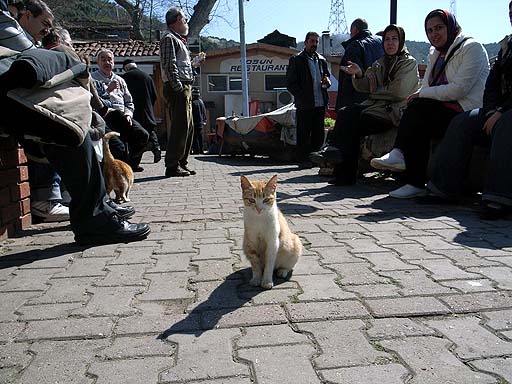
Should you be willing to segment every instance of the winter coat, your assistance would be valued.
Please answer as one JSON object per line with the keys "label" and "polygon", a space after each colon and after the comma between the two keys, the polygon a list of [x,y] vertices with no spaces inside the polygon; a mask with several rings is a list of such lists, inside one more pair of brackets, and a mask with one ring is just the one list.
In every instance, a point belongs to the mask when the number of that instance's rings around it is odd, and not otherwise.
{"label": "winter coat", "polygon": [[[398,127],[402,113],[407,104],[406,99],[409,95],[416,92],[419,87],[419,78],[417,61],[407,52],[397,56],[389,71],[389,80],[385,83],[384,78],[385,67],[384,64],[384,56],[372,64],[372,66],[366,70],[365,75],[361,78],[353,78],[352,83],[355,89],[359,92],[369,94],[367,99],[360,104],[368,107],[362,112],[391,122]],[[370,89],[370,83],[368,77],[369,73],[375,73],[377,84],[377,89],[372,93]]]}
{"label": "winter coat", "polygon": [[[474,109],[482,107],[484,87],[489,71],[489,66],[487,53],[484,47],[474,39],[470,38],[463,42],[462,46],[455,51],[445,68],[445,72],[448,84],[434,86],[430,86],[431,74],[440,52],[431,46],[428,58],[428,62],[419,94],[420,98],[428,98],[441,101],[457,101],[465,112]],[[446,56],[450,55],[450,52],[466,37],[460,33],[448,49]]]}
{"label": "winter coat", "polygon": [[499,109],[502,112],[512,109],[512,35],[505,37],[500,43],[501,48],[494,64],[490,71],[489,75],[486,82],[483,100],[483,107],[486,114],[490,114]]}

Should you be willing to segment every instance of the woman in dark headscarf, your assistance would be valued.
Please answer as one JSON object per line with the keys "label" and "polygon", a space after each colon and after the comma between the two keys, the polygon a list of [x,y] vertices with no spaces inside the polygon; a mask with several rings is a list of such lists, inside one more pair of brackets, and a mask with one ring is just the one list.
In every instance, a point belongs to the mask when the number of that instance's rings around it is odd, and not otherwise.
{"label": "woman in dark headscarf", "polygon": [[431,139],[441,139],[452,118],[459,113],[481,107],[484,87],[489,70],[488,58],[484,47],[473,39],[463,35],[454,15],[447,11],[436,9],[428,14],[425,20],[425,30],[431,44],[426,71],[419,91],[409,96],[408,105],[401,120],[395,145],[391,152],[379,158],[372,159],[371,164],[374,168],[404,173],[405,185],[389,193],[390,196],[397,198],[409,198],[426,195],[427,164],[429,160]]}
{"label": "woman in dark headscarf", "polygon": [[405,47],[405,31],[399,26],[392,24],[383,31],[383,46],[385,54],[370,66],[364,74],[357,64],[350,62],[348,66],[341,68],[344,72],[352,76],[352,84],[357,91],[369,94],[367,100],[358,105],[348,106],[339,110],[330,145],[320,152],[313,152],[310,157],[312,161],[319,163],[329,162],[337,163],[334,169],[334,179],[329,182],[336,185],[351,185],[356,181],[359,152],[359,137],[384,132],[397,127],[400,119],[401,111],[406,105],[406,98],[417,90],[419,79],[416,60],[408,53]]}

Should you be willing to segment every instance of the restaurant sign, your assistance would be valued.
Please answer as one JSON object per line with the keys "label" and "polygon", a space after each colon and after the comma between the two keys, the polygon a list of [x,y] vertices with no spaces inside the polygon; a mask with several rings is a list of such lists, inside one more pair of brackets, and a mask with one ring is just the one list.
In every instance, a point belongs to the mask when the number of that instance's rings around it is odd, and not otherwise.
{"label": "restaurant sign", "polygon": [[[261,55],[257,55],[248,57],[246,61],[247,63],[247,72],[279,72],[283,73],[286,72],[288,65],[288,59],[286,59],[275,57],[268,57]],[[242,59],[235,58],[222,61],[220,65],[220,73],[232,73],[241,72],[242,69],[241,60]]]}

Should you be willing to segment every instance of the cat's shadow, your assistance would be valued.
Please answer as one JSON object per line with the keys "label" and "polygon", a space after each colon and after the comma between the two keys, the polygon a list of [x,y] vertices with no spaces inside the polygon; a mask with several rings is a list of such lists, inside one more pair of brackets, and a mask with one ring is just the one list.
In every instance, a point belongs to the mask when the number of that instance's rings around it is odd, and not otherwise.
{"label": "cat's shadow", "polygon": [[[199,338],[206,331],[217,328],[219,321],[225,316],[244,306],[248,303],[256,296],[268,290],[258,287],[254,287],[249,284],[249,280],[251,276],[251,268],[246,268],[229,274],[210,294],[207,299],[199,304],[189,312],[185,318],[177,322],[158,335],[157,339],[165,340],[166,338],[175,334],[192,334]],[[286,282],[290,279],[291,274],[285,279],[279,278],[274,275],[273,279],[275,287]]]}

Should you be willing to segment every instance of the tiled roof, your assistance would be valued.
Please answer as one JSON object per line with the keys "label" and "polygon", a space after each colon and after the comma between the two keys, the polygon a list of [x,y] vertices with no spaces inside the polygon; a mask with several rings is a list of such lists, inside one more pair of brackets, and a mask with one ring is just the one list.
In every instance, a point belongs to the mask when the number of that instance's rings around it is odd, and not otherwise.
{"label": "tiled roof", "polygon": [[77,52],[94,58],[102,47],[113,51],[115,57],[134,57],[159,56],[159,42],[149,42],[129,40],[105,40],[103,41],[77,42],[73,42],[73,46]]}

